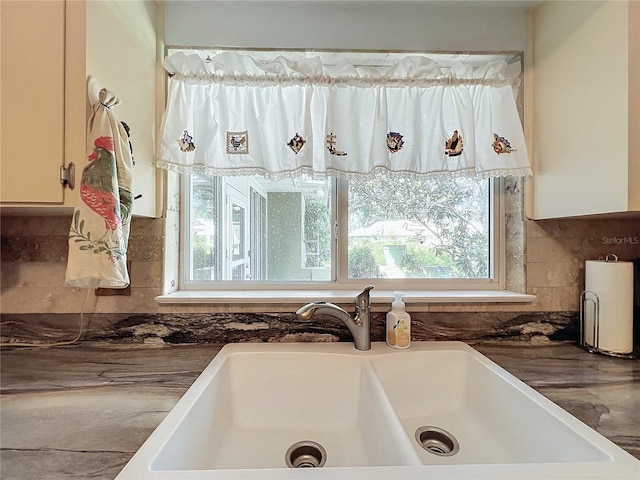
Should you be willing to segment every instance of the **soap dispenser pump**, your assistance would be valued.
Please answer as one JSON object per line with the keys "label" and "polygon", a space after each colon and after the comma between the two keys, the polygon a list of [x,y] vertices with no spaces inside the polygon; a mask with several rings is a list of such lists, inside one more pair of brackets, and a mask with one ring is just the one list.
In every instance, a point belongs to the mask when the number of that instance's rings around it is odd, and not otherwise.
{"label": "soap dispenser pump", "polygon": [[391,306],[391,310],[386,314],[386,343],[391,347],[401,349],[405,349],[410,346],[411,326],[410,315],[406,312],[403,300],[403,292],[393,292],[394,298]]}

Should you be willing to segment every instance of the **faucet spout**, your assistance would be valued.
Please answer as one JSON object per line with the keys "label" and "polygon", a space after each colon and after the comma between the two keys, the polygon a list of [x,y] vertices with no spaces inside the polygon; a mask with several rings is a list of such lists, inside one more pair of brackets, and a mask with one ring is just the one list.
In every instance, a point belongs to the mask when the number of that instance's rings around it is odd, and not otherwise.
{"label": "faucet spout", "polygon": [[299,320],[309,321],[316,314],[323,314],[339,318],[344,321],[351,320],[351,315],[346,311],[337,305],[323,301],[316,301],[303,306],[296,311],[296,315]]}
{"label": "faucet spout", "polygon": [[301,320],[308,321],[316,314],[322,314],[332,316],[341,320],[348,328],[354,339],[355,348],[359,350],[370,350],[371,346],[370,333],[370,296],[369,292],[374,286],[368,286],[361,294],[356,297],[355,306],[355,314],[353,318],[347,311],[334,304],[322,301],[318,301],[307,304],[297,310],[296,317]]}

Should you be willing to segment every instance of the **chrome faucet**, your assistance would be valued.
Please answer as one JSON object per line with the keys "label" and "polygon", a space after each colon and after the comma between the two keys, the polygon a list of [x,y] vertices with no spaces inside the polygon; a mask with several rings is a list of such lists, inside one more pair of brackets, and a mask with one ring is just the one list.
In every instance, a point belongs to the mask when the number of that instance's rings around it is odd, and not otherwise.
{"label": "chrome faucet", "polygon": [[371,340],[370,335],[371,327],[370,308],[371,304],[369,291],[375,287],[368,286],[355,298],[355,313],[353,318],[348,312],[336,305],[328,302],[320,301],[310,303],[297,310],[296,315],[297,319],[309,321],[316,314],[324,314],[338,318],[344,322],[353,336],[356,349],[365,351],[371,349]]}

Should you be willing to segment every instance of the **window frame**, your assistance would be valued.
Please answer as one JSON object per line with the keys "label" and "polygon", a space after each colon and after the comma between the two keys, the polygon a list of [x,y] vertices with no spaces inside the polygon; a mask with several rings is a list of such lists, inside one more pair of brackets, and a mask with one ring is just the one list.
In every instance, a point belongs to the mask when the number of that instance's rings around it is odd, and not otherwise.
{"label": "window frame", "polygon": [[[191,267],[189,255],[190,249],[189,227],[191,220],[189,174],[183,174],[180,183],[180,231],[179,276],[178,289],[182,291],[265,291],[269,290],[288,291],[327,291],[331,290],[340,291],[359,289],[364,285],[371,284],[382,290],[410,290],[415,291],[436,290],[469,291],[494,291],[505,290],[506,280],[506,245],[505,241],[506,221],[504,183],[502,178],[489,179],[489,278],[473,279],[448,278],[444,279],[430,278],[426,279],[414,278],[406,279],[364,278],[348,279],[348,201],[347,180],[338,178],[332,184],[331,200],[332,224],[334,228],[331,281],[289,282],[263,281],[230,281],[226,280],[210,281],[188,281],[186,276]],[[224,199],[225,182],[222,182],[221,194]]]}

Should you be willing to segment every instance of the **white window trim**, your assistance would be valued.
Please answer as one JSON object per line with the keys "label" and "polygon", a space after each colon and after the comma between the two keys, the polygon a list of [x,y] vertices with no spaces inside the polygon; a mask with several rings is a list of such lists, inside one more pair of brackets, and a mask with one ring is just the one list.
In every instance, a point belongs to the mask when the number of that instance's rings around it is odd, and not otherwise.
{"label": "white window trim", "polygon": [[[351,289],[321,289],[316,287],[315,289],[297,289],[293,290],[271,289],[219,290],[213,291],[191,290],[183,290],[156,297],[156,301],[161,304],[201,304],[260,305],[283,305],[294,304],[298,306],[303,303],[319,300],[348,304],[352,303],[361,290]],[[531,303],[537,298],[533,295],[503,290],[439,290],[432,290],[403,290],[404,294],[403,298],[409,307],[416,304],[487,303]],[[370,292],[372,305],[392,303],[393,297],[392,290],[375,288]]]}

